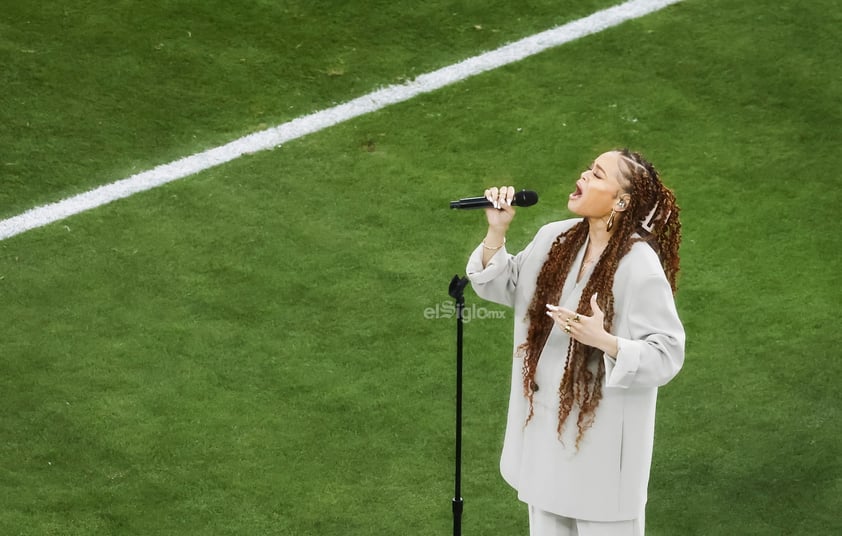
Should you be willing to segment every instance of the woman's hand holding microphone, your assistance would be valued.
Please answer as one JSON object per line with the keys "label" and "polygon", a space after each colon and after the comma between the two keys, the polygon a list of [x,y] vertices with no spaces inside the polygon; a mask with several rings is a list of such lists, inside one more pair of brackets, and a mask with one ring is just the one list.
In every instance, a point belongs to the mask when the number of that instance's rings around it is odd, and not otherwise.
{"label": "woman's hand holding microphone", "polygon": [[489,226],[487,234],[483,242],[483,266],[485,267],[494,255],[504,246],[507,230],[515,215],[515,210],[511,204],[515,193],[514,186],[495,187],[485,190],[484,196],[495,206],[484,209]]}

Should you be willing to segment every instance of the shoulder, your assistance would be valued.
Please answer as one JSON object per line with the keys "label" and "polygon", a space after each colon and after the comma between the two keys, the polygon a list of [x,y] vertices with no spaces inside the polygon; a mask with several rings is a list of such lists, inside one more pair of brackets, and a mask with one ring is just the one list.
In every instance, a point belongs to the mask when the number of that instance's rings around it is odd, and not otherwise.
{"label": "shoulder", "polygon": [[536,233],[528,246],[516,256],[520,265],[530,265],[536,262],[542,263],[546,257],[557,237],[573,227],[581,219],[572,219],[570,220],[556,221],[543,225]]}
{"label": "shoulder", "polygon": [[666,278],[659,258],[654,249],[646,241],[638,241],[633,244],[629,252],[623,257],[618,265],[616,278],[629,278],[637,280],[654,276]]}
{"label": "shoulder", "polygon": [[555,240],[556,237],[570,229],[578,223],[582,221],[581,218],[550,222],[541,227],[536,234],[534,240],[536,241],[547,241],[551,242]]}

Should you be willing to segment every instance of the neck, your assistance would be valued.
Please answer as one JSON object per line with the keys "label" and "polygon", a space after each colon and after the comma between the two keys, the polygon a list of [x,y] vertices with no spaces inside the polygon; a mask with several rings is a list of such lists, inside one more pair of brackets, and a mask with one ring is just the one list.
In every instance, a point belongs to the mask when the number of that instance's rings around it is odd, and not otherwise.
{"label": "neck", "polygon": [[590,244],[598,248],[605,247],[616,229],[609,231],[605,228],[607,227],[605,219],[599,218],[588,218],[589,230],[589,240]]}

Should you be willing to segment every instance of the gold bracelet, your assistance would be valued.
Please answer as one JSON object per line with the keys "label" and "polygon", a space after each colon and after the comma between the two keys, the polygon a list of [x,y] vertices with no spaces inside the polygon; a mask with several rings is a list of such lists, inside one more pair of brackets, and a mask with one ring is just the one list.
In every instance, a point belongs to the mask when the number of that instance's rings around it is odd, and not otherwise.
{"label": "gold bracelet", "polygon": [[506,239],[504,236],[503,242],[500,246],[494,247],[487,246],[484,240],[482,241],[482,245],[484,249],[495,251],[499,250],[499,249],[503,248],[506,243]]}

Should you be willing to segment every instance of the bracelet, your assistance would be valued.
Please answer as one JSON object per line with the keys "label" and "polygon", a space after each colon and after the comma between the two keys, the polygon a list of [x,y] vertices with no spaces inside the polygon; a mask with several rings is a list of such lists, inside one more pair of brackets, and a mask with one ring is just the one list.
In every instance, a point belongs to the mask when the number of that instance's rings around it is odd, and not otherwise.
{"label": "bracelet", "polygon": [[484,240],[482,241],[482,245],[484,249],[495,251],[499,250],[499,249],[503,248],[506,243],[506,239],[504,236],[503,242],[500,246],[494,247],[487,246]]}

